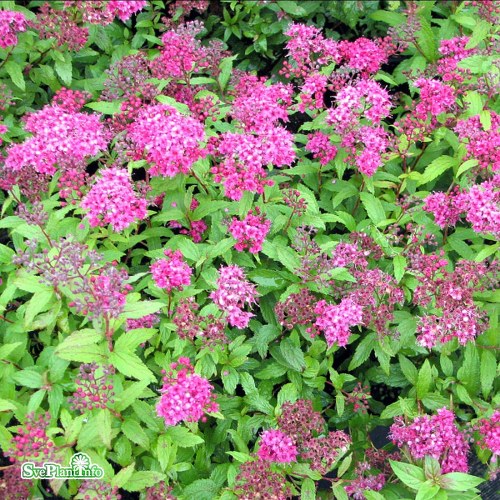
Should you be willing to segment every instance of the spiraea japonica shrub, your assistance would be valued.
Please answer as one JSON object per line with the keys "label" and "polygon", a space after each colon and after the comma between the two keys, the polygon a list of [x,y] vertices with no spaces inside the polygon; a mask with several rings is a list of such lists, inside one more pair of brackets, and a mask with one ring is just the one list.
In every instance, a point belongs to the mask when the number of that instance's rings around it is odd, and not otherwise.
{"label": "spiraea japonica shrub", "polygon": [[[500,196],[499,3],[495,1],[246,2],[197,0],[10,2],[0,2],[0,181],[2,207],[0,257],[0,444],[3,455],[0,483],[1,498],[282,499],[458,499],[477,498],[477,485],[496,478],[500,451],[500,418],[497,380]],[[79,452],[104,471],[102,477],[85,479],[21,478],[23,462],[67,464]],[[473,461],[484,463],[483,478],[470,474]],[[382,427],[388,436],[382,444],[373,435]]]}

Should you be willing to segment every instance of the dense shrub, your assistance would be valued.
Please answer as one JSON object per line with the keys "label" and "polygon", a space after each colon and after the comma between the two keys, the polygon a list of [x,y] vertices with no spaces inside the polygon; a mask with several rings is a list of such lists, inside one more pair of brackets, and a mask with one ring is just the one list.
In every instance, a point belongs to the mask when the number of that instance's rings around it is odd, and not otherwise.
{"label": "dense shrub", "polygon": [[[0,480],[2,498],[108,498],[252,499],[256,498],[455,499],[476,498],[481,478],[468,474],[473,455],[486,465],[485,480],[498,473],[500,418],[497,393],[500,149],[498,2],[322,1],[108,1],[0,2],[1,159],[0,332],[0,443],[5,459]],[[101,479],[20,479],[20,468],[24,462],[67,464],[78,451],[105,471]],[[373,431],[387,428],[387,441],[379,443]]]}

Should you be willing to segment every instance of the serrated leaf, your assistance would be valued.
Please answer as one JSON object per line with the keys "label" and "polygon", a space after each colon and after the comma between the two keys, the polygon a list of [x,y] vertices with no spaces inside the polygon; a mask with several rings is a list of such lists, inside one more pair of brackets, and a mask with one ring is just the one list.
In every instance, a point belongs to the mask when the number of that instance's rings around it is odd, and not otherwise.
{"label": "serrated leaf", "polygon": [[70,361],[78,361],[83,363],[102,362],[106,361],[106,349],[104,345],[95,345],[103,339],[101,334],[92,329],[85,329],[73,333],[65,339],[56,347],[55,354],[62,359]]}
{"label": "serrated leaf", "polygon": [[380,200],[370,193],[364,192],[360,194],[361,201],[366,211],[368,216],[372,221],[376,225],[386,219],[385,211],[382,204]]}
{"label": "serrated leaf", "polygon": [[370,332],[358,345],[355,351],[348,368],[349,371],[353,370],[358,367],[362,364],[369,358],[370,354],[374,347],[376,337],[376,333]]}
{"label": "serrated leaf", "polygon": [[456,164],[456,159],[446,155],[442,156],[434,160],[426,167],[422,176],[417,183],[418,186],[428,183],[435,179],[441,175],[447,170],[454,167]]}
{"label": "serrated leaf", "polygon": [[399,479],[405,484],[411,488],[417,490],[426,480],[424,472],[422,468],[406,463],[398,462],[391,460],[389,460],[392,469]]}
{"label": "serrated leaf", "polygon": [[68,53],[64,60],[56,60],[54,66],[56,73],[60,77],[65,86],[70,86],[72,82],[72,61],[71,57]]}
{"label": "serrated leaf", "polygon": [[121,102],[117,101],[110,101],[112,102],[104,101],[99,101],[95,102],[91,102],[86,104],[85,106],[93,110],[106,115],[112,115],[119,112],[121,108]]}
{"label": "serrated leaf", "polygon": [[159,472],[153,471],[136,471],[127,482],[123,485],[123,489],[130,492],[135,491],[142,491],[162,481],[166,478],[165,474]]}
{"label": "serrated leaf", "polygon": [[305,363],[304,354],[301,349],[294,344],[290,339],[284,339],[280,344],[280,351],[283,357],[286,361],[288,365],[297,371],[302,371],[305,367]]}
{"label": "serrated leaf", "polygon": [[429,391],[432,380],[432,369],[428,359],[426,359],[423,364],[418,373],[418,378],[416,386],[417,394],[417,398],[420,399],[424,398]]}
{"label": "serrated leaf", "polygon": [[484,482],[484,479],[464,473],[458,472],[443,474],[442,478],[443,488],[447,490],[458,491],[466,491],[475,487]]}
{"label": "serrated leaf", "polygon": [[481,386],[482,391],[484,398],[487,398],[491,391],[493,387],[493,383],[496,377],[497,371],[497,364],[495,356],[490,350],[484,349],[481,356],[480,378]]}
{"label": "serrated leaf", "polygon": [[146,449],[150,448],[149,447],[149,439],[142,426],[135,420],[128,418],[122,423],[121,428],[126,437],[131,441],[136,444]]}
{"label": "serrated leaf", "polygon": [[121,374],[141,380],[156,381],[156,377],[154,375],[139,357],[132,352],[127,350],[119,351],[114,350],[109,357],[109,361]]}
{"label": "serrated leaf", "polygon": [[189,448],[204,443],[204,439],[200,436],[194,434],[187,429],[183,427],[177,426],[169,426],[166,431],[165,434],[170,437],[173,443],[179,447],[184,448]]}
{"label": "serrated leaf", "polygon": [[25,90],[25,80],[23,74],[22,69],[20,65],[14,61],[10,60],[5,64],[5,68],[8,74],[12,81],[17,87],[23,91]]}
{"label": "serrated leaf", "polygon": [[207,479],[198,479],[190,484],[184,488],[183,493],[183,498],[189,499],[204,500],[212,500],[217,497],[217,494],[219,489],[214,481]]}

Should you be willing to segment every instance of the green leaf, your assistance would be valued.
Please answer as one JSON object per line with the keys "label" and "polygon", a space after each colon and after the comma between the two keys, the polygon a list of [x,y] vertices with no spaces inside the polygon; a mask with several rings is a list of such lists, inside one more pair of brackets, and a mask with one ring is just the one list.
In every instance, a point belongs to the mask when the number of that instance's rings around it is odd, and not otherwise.
{"label": "green leaf", "polygon": [[217,493],[219,489],[214,481],[207,479],[198,479],[190,484],[184,488],[183,493],[183,498],[187,499],[206,500],[212,500],[218,497]]}
{"label": "green leaf", "polygon": [[23,74],[22,69],[20,65],[14,61],[10,60],[5,64],[5,68],[8,74],[12,81],[17,87],[23,91],[25,91],[25,80]]}
{"label": "green leaf", "polygon": [[153,314],[161,310],[165,305],[164,303],[157,301],[137,301],[139,302],[129,303],[125,305],[122,315],[128,319],[138,319],[150,314]]}
{"label": "green leaf", "polygon": [[411,488],[417,490],[426,480],[424,472],[422,468],[406,463],[398,462],[391,460],[389,460],[392,469],[399,479],[405,484]]}
{"label": "green leaf", "polygon": [[54,66],[56,72],[66,86],[70,86],[72,81],[72,60],[70,55],[66,54],[64,61],[56,60]]}
{"label": "green leaf", "polygon": [[423,364],[418,374],[418,378],[416,386],[417,394],[417,398],[420,399],[424,398],[429,391],[432,380],[432,369],[428,359],[426,359]]}
{"label": "green leaf", "polygon": [[218,78],[219,84],[222,91],[226,89],[232,73],[233,65],[233,61],[235,58],[235,56],[229,57],[223,59],[220,64],[219,67],[221,71]]}
{"label": "green leaf", "polygon": [[455,491],[459,491],[463,492],[474,488],[480,484],[484,482],[484,479],[478,477],[463,473],[459,472],[451,472],[453,473],[444,474],[442,477],[442,484],[444,489],[449,490]]}
{"label": "green leaf", "polygon": [[121,351],[128,350],[132,350],[141,344],[147,341],[154,335],[157,333],[157,330],[152,328],[142,328],[140,329],[130,330],[122,334],[118,339],[115,344],[115,350]]}
{"label": "green leaf", "polygon": [[497,373],[497,364],[495,356],[490,350],[484,349],[481,356],[480,378],[481,386],[482,391],[484,398],[487,398],[491,391],[493,387],[493,383],[496,377]]}
{"label": "green leaf", "polygon": [[51,301],[56,296],[52,290],[42,290],[35,293],[28,303],[25,314],[24,321],[24,326],[27,330],[31,329],[32,322],[39,313],[47,310]]}
{"label": "green leaf", "polygon": [[316,500],[316,488],[315,483],[312,479],[308,478],[307,478],[302,482],[301,491],[301,497],[300,495],[301,500]]}
{"label": "green leaf", "polygon": [[462,366],[457,372],[457,376],[460,382],[465,386],[469,393],[474,395],[478,393],[480,389],[480,381],[481,377],[480,370],[480,360],[477,348],[474,343],[470,342],[465,346],[464,359]]}
{"label": "green leaf", "polygon": [[433,161],[426,167],[422,176],[417,184],[419,186],[430,182],[435,179],[441,175],[447,170],[454,167],[457,163],[456,159],[447,155],[443,155]]}
{"label": "green leaf", "polygon": [[121,412],[127,408],[133,403],[137,400],[144,391],[148,385],[149,381],[147,380],[142,380],[142,381],[131,383],[123,392],[118,394],[117,398],[117,402],[115,407],[117,411]]}
{"label": "green leaf", "polygon": [[4,412],[6,411],[11,412],[17,410],[17,406],[11,401],[6,399],[0,399],[0,412]]}
{"label": "green leaf", "polygon": [[349,371],[353,370],[358,367],[366,361],[370,355],[371,351],[373,350],[376,338],[376,333],[371,332],[359,343],[349,365],[348,369]]}
{"label": "green leaf", "polygon": [[352,462],[353,454],[351,453],[345,457],[342,461],[338,469],[337,475],[340,479],[344,474],[349,468]]}
{"label": "green leaf", "polygon": [[197,445],[204,443],[204,439],[199,436],[194,434],[187,429],[183,427],[177,426],[171,426],[166,429],[165,435],[171,438],[173,443],[179,447],[184,448],[190,448]]}
{"label": "green leaf", "polygon": [[418,371],[414,364],[410,360],[404,356],[400,354],[399,359],[400,366],[403,373],[409,382],[413,385],[417,384],[418,375]]}
{"label": "green leaf", "polygon": [[471,49],[475,47],[486,38],[489,33],[491,32],[492,26],[490,23],[484,20],[480,20],[475,26],[473,30],[472,35],[467,43],[465,47],[467,49]]}
{"label": "green leaf", "polygon": [[111,481],[112,486],[120,488],[124,486],[131,478],[134,472],[135,466],[135,461],[129,465],[127,467],[123,468],[115,475]]}
{"label": "green leaf", "polygon": [[456,175],[457,178],[465,172],[474,167],[478,165],[478,160],[476,159],[469,159],[462,163],[458,169]]}
{"label": "green leaf", "polygon": [[102,442],[106,448],[111,449],[111,440],[112,436],[111,431],[111,415],[109,409],[100,409],[97,419],[98,427],[98,432]]}
{"label": "green leaf", "polygon": [[370,193],[362,192],[360,195],[361,201],[369,217],[375,225],[386,219],[385,211],[382,204],[380,200]]}
{"label": "green leaf", "polygon": [[123,485],[123,489],[130,492],[135,491],[142,491],[149,487],[153,486],[166,478],[165,474],[159,472],[153,471],[136,471],[128,481]]}
{"label": "green leaf", "polygon": [[399,283],[404,275],[406,271],[407,265],[407,261],[405,257],[401,255],[397,255],[393,257],[394,272],[394,276],[397,282]]}
{"label": "green leaf", "polygon": [[305,367],[305,363],[304,354],[301,349],[294,344],[290,339],[286,338],[280,344],[280,351],[283,357],[286,361],[288,365],[297,371],[302,371]]}
{"label": "green leaf", "polygon": [[85,329],[73,333],[66,338],[56,348],[55,353],[59,358],[70,361],[76,361],[84,363],[90,363],[94,361],[103,363],[106,359],[106,349],[104,345],[95,345],[103,339],[101,334],[92,329]]}
{"label": "green leaf", "polygon": [[19,385],[31,388],[38,388],[42,387],[43,383],[43,379],[42,375],[38,372],[32,369],[25,369],[18,372],[14,373],[12,377],[15,382]]}
{"label": "green leaf", "polygon": [[126,437],[131,441],[136,444],[146,449],[150,448],[149,447],[149,439],[142,426],[135,420],[131,418],[127,418],[122,424],[121,428]]}
{"label": "green leaf", "polygon": [[402,24],[406,22],[405,16],[396,12],[392,12],[384,10],[379,10],[370,14],[369,17],[374,20],[383,22],[391,26],[397,26]]}
{"label": "green leaf", "polygon": [[423,483],[418,489],[417,496],[416,494],[415,500],[430,500],[434,498],[438,493],[440,489],[440,486],[432,483],[429,479]]}
{"label": "green leaf", "polygon": [[106,115],[111,115],[115,114],[119,112],[121,108],[121,102],[117,101],[107,102],[103,101],[94,102],[88,103],[85,106],[93,110]]}
{"label": "green leaf", "polygon": [[141,380],[156,381],[156,377],[143,362],[139,357],[132,352],[127,350],[119,351],[115,350],[109,355],[109,361],[121,374]]}

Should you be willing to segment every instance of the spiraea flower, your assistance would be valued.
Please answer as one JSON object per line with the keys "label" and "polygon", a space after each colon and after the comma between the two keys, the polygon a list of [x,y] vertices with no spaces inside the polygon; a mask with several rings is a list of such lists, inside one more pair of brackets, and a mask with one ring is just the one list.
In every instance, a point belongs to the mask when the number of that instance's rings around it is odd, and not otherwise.
{"label": "spiraea flower", "polygon": [[12,448],[7,452],[11,462],[19,462],[32,461],[37,464],[54,460],[55,447],[54,443],[47,433],[51,417],[49,413],[41,414],[37,417],[33,412],[26,416],[26,421],[24,426],[17,429],[17,433],[12,439]]}
{"label": "spiraea flower", "polygon": [[213,387],[208,380],[194,373],[194,368],[191,364],[189,358],[179,358],[178,362],[175,362],[170,365],[171,370],[163,376],[163,386],[161,390],[162,394],[156,408],[158,416],[164,418],[166,425],[176,425],[182,421],[190,422],[203,421],[207,420],[204,414],[218,411],[218,405],[215,401],[215,396],[213,393]]}
{"label": "spiraea flower", "polygon": [[490,418],[484,418],[479,420],[476,427],[480,436],[479,447],[490,450],[494,456],[500,456],[500,410],[496,410]]}
{"label": "spiraea flower", "polygon": [[263,499],[284,500],[291,498],[291,490],[286,481],[286,478],[283,473],[276,472],[272,469],[270,461],[258,460],[251,460],[240,465],[240,469],[235,481],[235,492],[240,500],[253,500],[259,498]]}
{"label": "spiraea flower", "polygon": [[59,106],[55,103],[51,106],[46,106],[39,111],[29,114],[26,120],[25,130],[33,134],[23,142],[9,147],[5,164],[7,168],[17,171],[27,167],[32,167],[39,173],[52,175],[57,171],[57,167],[80,162],[95,155],[106,148],[107,142],[103,126],[99,115],[94,113],[83,113],[71,111]]}
{"label": "spiraea flower", "polygon": [[0,10],[0,47],[5,48],[17,45],[18,40],[17,37],[17,33],[26,31],[27,21],[23,13],[9,10]]}
{"label": "spiraea flower", "polygon": [[114,387],[111,383],[111,378],[115,371],[112,365],[100,367],[95,363],[84,364],[80,365],[79,374],[75,380],[76,389],[69,401],[73,410],[79,411],[82,413],[89,411],[95,408],[100,409],[106,408],[114,402]]}
{"label": "spiraea flower", "polygon": [[160,288],[164,288],[169,294],[173,289],[182,290],[184,286],[188,286],[191,281],[192,269],[183,259],[181,251],[179,250],[174,251],[170,249],[166,249],[164,252],[167,258],[165,259],[160,259],[151,265],[151,271],[154,282]]}
{"label": "spiraea flower", "polygon": [[89,192],[81,202],[81,207],[89,212],[86,216],[91,226],[105,226],[110,224],[116,232],[124,230],[137,220],[141,220],[145,218],[147,213],[147,202],[144,198],[140,198],[134,191],[130,177],[127,171],[119,168],[113,167],[101,171],[99,177],[95,182]]}
{"label": "spiraea flower", "polygon": [[219,268],[219,277],[217,281],[217,290],[211,293],[210,297],[220,310],[227,314],[227,320],[230,325],[239,328],[247,328],[250,318],[255,315],[242,309],[248,304],[250,306],[256,302],[257,293],[254,285],[247,281],[243,269],[236,265]]}
{"label": "spiraea flower", "polygon": [[323,299],[316,304],[315,313],[318,315],[315,324],[316,328],[323,332],[329,347],[336,343],[340,346],[347,345],[351,333],[349,328],[362,323],[362,307],[350,298],[344,298],[339,305],[328,304]]}
{"label": "spiraea flower", "polygon": [[297,456],[297,449],[291,438],[281,431],[279,430],[272,429],[263,432],[261,438],[258,455],[261,460],[265,460],[282,463],[289,463],[295,461]]}
{"label": "spiraea flower", "polygon": [[422,459],[426,456],[432,457],[440,462],[443,473],[468,471],[467,456],[469,445],[463,434],[456,425],[454,413],[446,408],[437,409],[437,414],[432,416],[424,415],[415,418],[411,424],[405,424],[401,417],[396,417],[394,423],[390,429],[390,438],[398,447],[406,446],[414,459]]}
{"label": "spiraea flower", "polygon": [[143,157],[151,164],[150,171],[151,175],[156,176],[173,177],[179,173],[188,173],[195,162],[203,156],[201,144],[205,137],[203,124],[194,118],[181,114],[171,106],[158,104],[147,106],[139,111],[136,118],[128,128],[128,137],[136,149],[137,158]]}
{"label": "spiraea flower", "polygon": [[254,211],[250,210],[246,217],[243,220],[233,219],[229,227],[229,231],[236,240],[235,249],[241,251],[248,249],[250,253],[257,253],[261,251],[263,243],[271,226],[271,221],[264,218],[264,216],[260,214],[260,210],[257,206]]}

